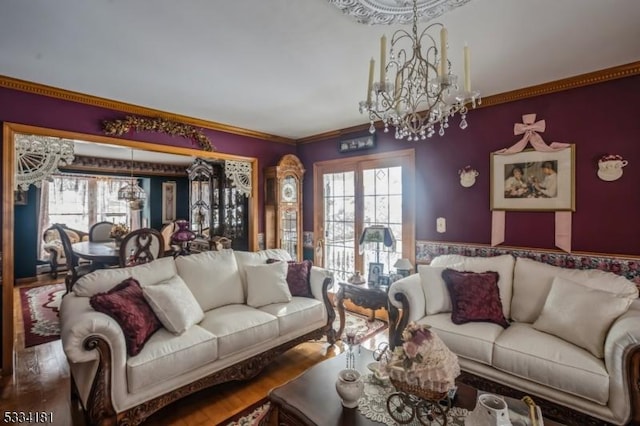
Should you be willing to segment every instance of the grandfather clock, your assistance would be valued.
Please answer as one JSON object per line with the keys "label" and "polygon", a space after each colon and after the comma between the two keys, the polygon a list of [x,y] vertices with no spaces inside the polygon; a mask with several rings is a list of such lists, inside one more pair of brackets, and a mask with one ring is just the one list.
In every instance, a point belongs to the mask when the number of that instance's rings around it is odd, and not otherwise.
{"label": "grandfather clock", "polygon": [[305,170],[300,160],[294,154],[289,154],[282,157],[277,166],[269,167],[265,170],[265,248],[282,248],[289,252],[293,259],[302,260],[302,245],[303,241],[302,222],[302,183]]}

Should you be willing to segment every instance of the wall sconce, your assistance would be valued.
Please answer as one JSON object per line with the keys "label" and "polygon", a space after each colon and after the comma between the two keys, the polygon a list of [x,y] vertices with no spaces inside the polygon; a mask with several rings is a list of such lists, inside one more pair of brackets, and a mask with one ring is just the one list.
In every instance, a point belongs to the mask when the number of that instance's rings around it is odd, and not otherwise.
{"label": "wall sconce", "polygon": [[609,154],[604,156],[599,159],[598,164],[598,170],[597,174],[600,179],[606,181],[614,181],[618,179],[622,176],[623,172],[623,168],[628,164],[628,160],[624,160],[622,156]]}
{"label": "wall sconce", "polygon": [[470,187],[475,184],[476,178],[479,174],[479,172],[471,167],[472,166],[468,165],[458,171],[460,178],[460,184],[464,187]]}

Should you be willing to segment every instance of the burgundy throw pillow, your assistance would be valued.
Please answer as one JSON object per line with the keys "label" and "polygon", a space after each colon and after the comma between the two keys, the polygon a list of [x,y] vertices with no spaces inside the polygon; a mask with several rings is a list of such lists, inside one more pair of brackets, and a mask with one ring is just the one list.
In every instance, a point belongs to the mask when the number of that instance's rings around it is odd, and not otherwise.
{"label": "burgundy throw pillow", "polygon": [[[312,263],[310,260],[303,260],[302,262],[288,261],[287,283],[292,296],[309,297],[313,297],[310,285],[310,274]],[[266,263],[272,263],[280,261],[279,259],[268,259]]]}
{"label": "burgundy throw pillow", "polygon": [[452,307],[452,322],[456,324],[463,324],[469,322],[491,322],[506,328],[510,325],[504,316],[497,283],[500,274],[492,271],[480,273],[455,271],[451,269],[446,269],[441,273],[451,297]]}
{"label": "burgundy throw pillow", "polygon": [[113,318],[120,326],[124,334],[128,353],[131,357],[137,355],[142,349],[147,341],[162,325],[150,306],[144,298],[142,289],[138,281],[133,278],[128,278],[107,292],[96,294],[90,298],[90,304],[94,310],[101,312]]}

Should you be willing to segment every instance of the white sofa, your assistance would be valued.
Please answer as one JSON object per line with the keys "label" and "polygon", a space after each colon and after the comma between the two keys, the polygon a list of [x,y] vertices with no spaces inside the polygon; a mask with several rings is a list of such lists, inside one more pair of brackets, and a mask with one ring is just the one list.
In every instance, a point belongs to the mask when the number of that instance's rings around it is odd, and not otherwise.
{"label": "white sofa", "polygon": [[[115,424],[135,425],[140,423],[155,411],[176,400],[206,387],[226,381],[246,379],[254,376],[275,357],[299,343],[326,335],[331,344],[336,338],[332,326],[335,314],[326,293],[333,281],[332,275],[324,269],[312,266],[310,274],[311,297],[289,296],[290,301],[261,304],[282,297],[283,289],[266,282],[273,275],[263,273],[261,268],[269,258],[289,260],[288,252],[276,249],[257,252],[242,252],[230,250],[206,252],[189,256],[167,257],[139,266],[96,271],[80,278],[70,293],[63,298],[60,310],[62,345],[69,362],[72,379],[72,396],[75,402],[79,402],[90,425]],[[185,306],[194,299],[202,309],[200,316],[192,313],[201,309],[197,307],[181,314],[200,320],[180,334],[161,328],[152,335],[137,355],[130,357],[122,329],[112,317],[94,310],[90,304],[91,296],[105,292],[130,277],[136,279],[145,292],[159,288],[160,283],[172,282],[178,275],[189,289],[178,297]]]}
{"label": "white sofa", "polygon": [[[389,291],[390,309],[390,341],[393,346],[402,345],[401,332],[409,321],[429,324],[459,358],[461,369],[481,378],[523,392],[577,412],[615,424],[637,423],[640,416],[640,302],[636,285],[622,276],[597,270],[565,269],[524,258],[515,259],[510,255],[490,257],[469,257],[457,255],[443,255],[433,259],[430,265],[419,265],[417,273],[392,284]],[[489,271],[499,272],[497,286],[504,316],[511,324],[506,328],[491,322],[468,322],[456,325],[452,320],[453,307],[449,292],[450,286],[443,278],[442,271],[448,269],[478,273]],[[587,424],[573,420],[574,424]]]}

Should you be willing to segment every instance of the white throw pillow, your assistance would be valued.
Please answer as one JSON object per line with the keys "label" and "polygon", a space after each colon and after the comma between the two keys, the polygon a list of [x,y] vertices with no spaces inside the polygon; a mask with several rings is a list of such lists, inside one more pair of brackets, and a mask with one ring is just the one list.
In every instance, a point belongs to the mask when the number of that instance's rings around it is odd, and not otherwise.
{"label": "white throw pillow", "polygon": [[[426,307],[426,315],[432,315],[452,311],[452,302],[445,282],[442,277],[442,271],[448,268],[446,266],[418,265],[417,269],[420,276],[421,283],[425,297]],[[460,266],[460,264],[447,266],[453,269]]]}
{"label": "white throw pillow", "polygon": [[608,292],[593,289],[557,276],[553,282],[540,316],[532,326],[536,329],[556,336],[583,348],[599,358],[604,358],[604,343],[609,329],[615,320],[629,309],[632,299],[625,297],[620,297]]}
{"label": "white throw pillow", "polygon": [[223,250],[221,251],[208,251],[187,256],[180,256],[175,260],[178,273],[187,285],[204,311],[231,304],[244,304],[244,293],[235,257],[232,250]]}
{"label": "white throw pillow", "polygon": [[558,276],[576,283],[595,289],[612,293],[621,297],[638,298],[638,290],[634,283],[622,276],[616,274],[595,269],[572,269],[555,266],[525,258],[518,258],[515,263],[511,317],[516,321],[520,322],[533,323],[540,315],[554,278]]}
{"label": "white throw pillow", "polygon": [[240,275],[245,293],[246,293],[247,289],[246,266],[265,264],[268,259],[276,259],[286,261],[293,260],[288,252],[283,249],[267,249],[254,252],[242,251],[234,251]]}
{"label": "white throw pillow", "polygon": [[204,317],[204,313],[194,296],[180,276],[177,275],[167,280],[153,285],[143,286],[143,295],[160,321],[166,329],[175,334],[181,334],[194,325],[200,322]]}
{"label": "white throw pillow", "polygon": [[128,278],[133,277],[139,282],[141,286],[154,284],[168,279],[177,274],[175,262],[172,257],[160,258],[148,263],[132,267],[100,269],[83,276],[74,284],[73,291],[76,296],[83,297],[90,297],[96,294],[109,291],[113,287]]}
{"label": "white throw pillow", "polygon": [[247,265],[245,268],[247,279],[247,305],[254,307],[259,307],[275,303],[283,303],[291,301],[292,297],[286,279],[289,265],[285,262],[274,262],[276,263],[257,265]]}

